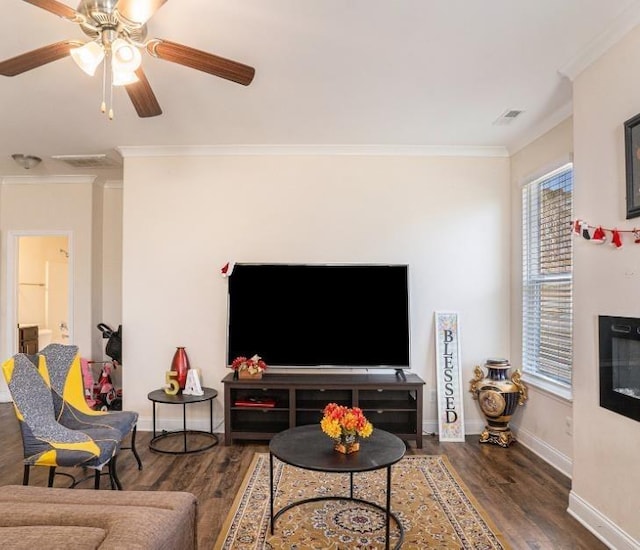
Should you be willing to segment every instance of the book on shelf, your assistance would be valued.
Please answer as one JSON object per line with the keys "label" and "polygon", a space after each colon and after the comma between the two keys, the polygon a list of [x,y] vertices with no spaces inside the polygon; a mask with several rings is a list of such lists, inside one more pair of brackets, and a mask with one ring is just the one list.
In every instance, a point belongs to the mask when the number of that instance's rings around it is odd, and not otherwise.
{"label": "book on shelf", "polygon": [[271,398],[259,398],[249,397],[247,398],[239,398],[234,401],[234,405],[240,407],[250,407],[267,408],[271,408],[275,407],[276,403],[275,399]]}

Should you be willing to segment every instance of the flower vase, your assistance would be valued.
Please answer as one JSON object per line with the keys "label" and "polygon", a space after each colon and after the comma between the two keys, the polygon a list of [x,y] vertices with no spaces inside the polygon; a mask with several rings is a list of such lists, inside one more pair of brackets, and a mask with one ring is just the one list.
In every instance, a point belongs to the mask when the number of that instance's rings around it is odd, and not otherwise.
{"label": "flower vase", "polygon": [[343,454],[348,454],[359,451],[360,445],[357,435],[345,434],[340,437],[341,438],[335,440],[334,449],[336,451]]}
{"label": "flower vase", "polygon": [[479,366],[475,366],[474,377],[470,383],[470,390],[474,399],[478,400],[481,410],[487,420],[487,424],[480,437],[480,443],[491,443],[507,448],[515,439],[509,427],[509,422],[518,405],[523,405],[527,399],[527,387],[521,379],[520,371],[516,370],[509,380],[506,373],[510,368],[510,362],[505,359],[488,359],[485,365],[487,372],[486,376]]}
{"label": "flower vase", "polygon": [[176,377],[181,391],[185,388],[188,371],[190,368],[189,360],[184,347],[177,347],[176,351],[173,357],[170,370],[177,373]]}
{"label": "flower vase", "polygon": [[262,379],[262,372],[251,373],[247,370],[243,370],[235,371],[238,372],[238,379],[257,380]]}

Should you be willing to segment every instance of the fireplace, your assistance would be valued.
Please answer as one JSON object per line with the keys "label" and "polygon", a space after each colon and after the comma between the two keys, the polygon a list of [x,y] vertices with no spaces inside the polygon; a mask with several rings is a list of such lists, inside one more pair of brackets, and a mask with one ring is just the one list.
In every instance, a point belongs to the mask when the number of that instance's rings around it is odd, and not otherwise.
{"label": "fireplace", "polygon": [[625,317],[599,316],[600,391],[600,406],[633,419],[640,421],[640,319]]}

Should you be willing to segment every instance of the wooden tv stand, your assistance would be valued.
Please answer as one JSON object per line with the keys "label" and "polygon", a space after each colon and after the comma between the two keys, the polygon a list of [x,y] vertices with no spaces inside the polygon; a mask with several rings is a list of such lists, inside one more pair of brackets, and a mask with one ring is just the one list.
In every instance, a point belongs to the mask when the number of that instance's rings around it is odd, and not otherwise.
{"label": "wooden tv stand", "polygon": [[342,405],[360,407],[374,426],[393,433],[405,441],[415,440],[417,448],[422,448],[423,380],[413,373],[406,374],[406,380],[394,374],[286,374],[266,372],[261,380],[234,380],[232,372],[222,380],[224,387],[225,444],[230,445],[234,439],[268,440],[277,433],[292,427],[320,422],[324,406],[332,401]]}

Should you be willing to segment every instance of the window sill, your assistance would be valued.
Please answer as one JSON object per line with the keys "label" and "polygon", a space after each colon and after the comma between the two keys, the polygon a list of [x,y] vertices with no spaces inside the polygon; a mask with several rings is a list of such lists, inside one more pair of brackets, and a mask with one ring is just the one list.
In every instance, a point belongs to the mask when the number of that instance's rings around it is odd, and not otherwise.
{"label": "window sill", "polygon": [[531,386],[548,394],[552,397],[556,398],[560,401],[568,404],[572,404],[573,398],[572,388],[565,386],[541,376],[534,374],[525,372],[523,375],[523,379],[527,385]]}

